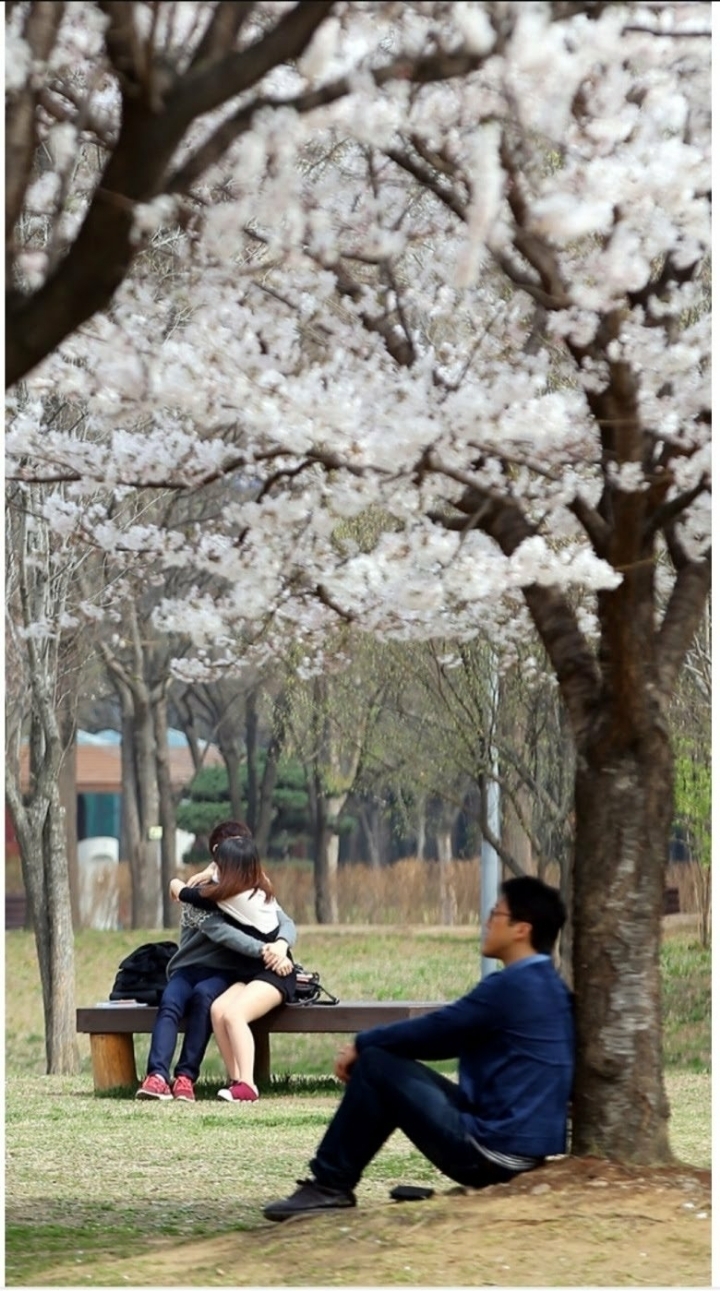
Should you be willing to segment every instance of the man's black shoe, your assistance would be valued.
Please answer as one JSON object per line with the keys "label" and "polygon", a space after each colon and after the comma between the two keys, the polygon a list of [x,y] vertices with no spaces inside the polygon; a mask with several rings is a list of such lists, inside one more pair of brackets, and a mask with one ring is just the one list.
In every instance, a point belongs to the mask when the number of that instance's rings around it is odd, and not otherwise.
{"label": "man's black shoe", "polygon": [[285,1199],[270,1203],[263,1209],[264,1216],[269,1220],[282,1221],[303,1213],[319,1213],[331,1209],[356,1207],[356,1198],[352,1192],[341,1191],[321,1185],[314,1180],[297,1180],[299,1186],[293,1194]]}

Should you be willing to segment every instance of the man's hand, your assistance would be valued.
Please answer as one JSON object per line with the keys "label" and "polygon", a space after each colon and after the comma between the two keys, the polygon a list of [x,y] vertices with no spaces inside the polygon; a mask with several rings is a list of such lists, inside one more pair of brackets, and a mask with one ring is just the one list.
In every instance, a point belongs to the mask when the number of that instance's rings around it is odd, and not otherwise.
{"label": "man's hand", "polygon": [[263,947],[261,957],[265,966],[275,971],[279,971],[279,966],[288,958],[288,943],[282,939],[279,939],[274,942],[270,943]]}
{"label": "man's hand", "polygon": [[169,886],[170,896],[173,901],[179,901],[179,893],[185,885],[181,879],[173,878],[170,882]]}
{"label": "man's hand", "polygon": [[359,1056],[355,1043],[352,1042],[342,1047],[337,1053],[335,1061],[334,1072],[337,1078],[343,1083],[348,1083],[352,1069]]}

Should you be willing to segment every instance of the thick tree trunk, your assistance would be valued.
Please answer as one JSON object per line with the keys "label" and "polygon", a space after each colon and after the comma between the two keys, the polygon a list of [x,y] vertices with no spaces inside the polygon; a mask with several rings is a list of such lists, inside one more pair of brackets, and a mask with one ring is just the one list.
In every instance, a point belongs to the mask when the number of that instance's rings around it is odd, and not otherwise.
{"label": "thick tree trunk", "polygon": [[577,834],[574,873],[574,978],[577,1007],[578,1041],[573,1143],[574,1152],[641,1162],[665,1162],[671,1159],[667,1129],[669,1108],[664,1086],[659,958],[664,877],[673,808],[672,757],[667,737],[657,729],[645,743],[615,755],[605,749],[600,759],[587,749],[578,759],[576,783]]}

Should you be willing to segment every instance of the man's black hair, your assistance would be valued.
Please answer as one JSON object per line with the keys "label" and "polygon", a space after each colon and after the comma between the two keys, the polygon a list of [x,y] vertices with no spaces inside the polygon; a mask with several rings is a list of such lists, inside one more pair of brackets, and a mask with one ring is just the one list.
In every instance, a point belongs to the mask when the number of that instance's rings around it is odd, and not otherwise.
{"label": "man's black hair", "polygon": [[560,931],[566,920],[566,910],[558,890],[531,876],[510,878],[501,884],[501,893],[505,898],[513,922],[528,922],[531,926],[531,944],[537,953],[550,954]]}

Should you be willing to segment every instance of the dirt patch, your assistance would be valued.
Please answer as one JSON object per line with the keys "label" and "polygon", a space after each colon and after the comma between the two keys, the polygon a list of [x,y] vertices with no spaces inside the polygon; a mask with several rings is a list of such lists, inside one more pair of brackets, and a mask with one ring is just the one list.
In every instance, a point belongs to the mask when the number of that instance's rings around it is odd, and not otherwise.
{"label": "dirt patch", "polygon": [[553,1161],[536,1172],[479,1192],[450,1187],[425,1203],[364,1202],[360,1185],[358,1209],[270,1225],[261,1220],[257,1229],[186,1243],[157,1241],[152,1250],[118,1259],[47,1271],[48,1285],[223,1286],[554,1286],[614,1286],[689,1287],[710,1285],[710,1172],[689,1167],[635,1168],[589,1158]]}

